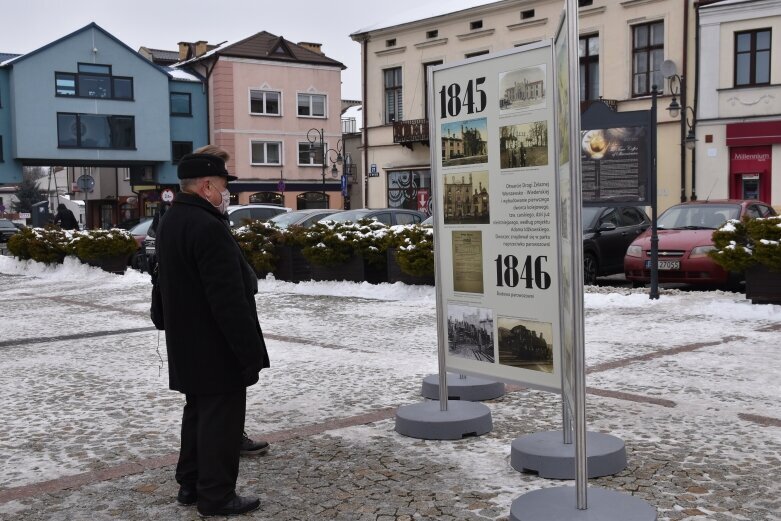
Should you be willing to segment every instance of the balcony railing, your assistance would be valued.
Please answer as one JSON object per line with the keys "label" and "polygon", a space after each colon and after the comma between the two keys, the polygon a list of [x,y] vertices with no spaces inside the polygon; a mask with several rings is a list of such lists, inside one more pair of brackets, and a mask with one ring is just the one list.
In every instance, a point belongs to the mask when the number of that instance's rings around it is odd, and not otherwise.
{"label": "balcony railing", "polygon": [[356,118],[342,118],[341,121],[342,130],[342,134],[351,134],[359,132],[357,126]]}
{"label": "balcony railing", "polygon": [[397,121],[393,123],[393,135],[394,143],[403,144],[409,144],[417,142],[423,142],[427,143],[429,140],[429,125],[427,119],[420,119],[416,120],[411,120]]}

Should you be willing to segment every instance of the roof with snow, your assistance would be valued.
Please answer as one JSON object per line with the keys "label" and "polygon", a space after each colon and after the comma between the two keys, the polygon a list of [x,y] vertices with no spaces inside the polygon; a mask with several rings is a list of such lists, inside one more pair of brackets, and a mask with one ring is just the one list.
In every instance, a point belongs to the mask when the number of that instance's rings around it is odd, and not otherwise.
{"label": "roof with snow", "polygon": [[187,70],[182,69],[173,67],[163,67],[163,69],[173,80],[182,81],[198,82],[199,83],[203,82],[203,79],[199,76]]}
{"label": "roof with snow", "polygon": [[323,54],[313,51],[265,31],[260,32],[238,41],[224,44],[200,56],[184,62],[180,65],[199,61],[216,55],[220,56],[300,63],[319,65],[335,66],[345,69],[345,65]]}
{"label": "roof with snow", "polygon": [[18,54],[10,53],[4,53],[0,52],[0,64],[4,63],[3,62],[17,58],[22,55]]}

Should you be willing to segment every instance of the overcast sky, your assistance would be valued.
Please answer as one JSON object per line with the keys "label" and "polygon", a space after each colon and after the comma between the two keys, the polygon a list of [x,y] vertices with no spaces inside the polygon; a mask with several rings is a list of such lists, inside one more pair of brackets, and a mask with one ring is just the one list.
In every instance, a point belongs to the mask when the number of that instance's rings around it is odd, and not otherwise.
{"label": "overcast sky", "polygon": [[366,0],[345,0],[323,1],[304,0],[276,2],[265,0],[133,0],[122,2],[111,0],[2,0],[0,15],[0,52],[23,54],[34,50],[92,22],[96,23],[135,50],[142,46],[161,49],[175,50],[179,41],[207,40],[210,44],[241,39],[264,30],[293,42],[306,41],[322,43],[326,55],[343,63],[348,67],[342,74],[342,99],[361,99],[360,45],[349,38],[349,34],[380,22],[389,16],[427,4],[437,4],[444,0],[393,0],[389,2]]}

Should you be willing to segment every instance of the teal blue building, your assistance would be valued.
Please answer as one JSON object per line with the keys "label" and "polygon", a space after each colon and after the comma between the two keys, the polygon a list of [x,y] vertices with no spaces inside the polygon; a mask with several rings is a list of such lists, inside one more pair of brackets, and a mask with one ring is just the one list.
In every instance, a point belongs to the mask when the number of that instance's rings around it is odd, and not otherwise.
{"label": "teal blue building", "polygon": [[203,78],[189,71],[154,64],[97,25],[93,23],[24,55],[0,55],[0,186],[19,183],[23,166],[59,166],[69,170],[69,190],[77,186],[76,179],[86,174],[94,179],[94,191],[73,196],[87,200],[87,225],[91,227],[117,223],[129,215],[144,216],[154,212],[162,188],[177,186],[176,163],[180,156],[208,143],[207,100]]}

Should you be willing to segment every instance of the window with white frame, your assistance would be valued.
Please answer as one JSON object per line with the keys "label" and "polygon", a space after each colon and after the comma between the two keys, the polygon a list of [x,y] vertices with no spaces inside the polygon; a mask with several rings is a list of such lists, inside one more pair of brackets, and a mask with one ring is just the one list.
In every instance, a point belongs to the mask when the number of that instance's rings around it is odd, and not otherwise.
{"label": "window with white frame", "polygon": [[401,66],[383,70],[385,95],[385,123],[389,124],[397,121],[401,121],[403,117],[402,96],[402,71]]}
{"label": "window with white frame", "polygon": [[277,91],[257,90],[250,90],[250,114],[271,115],[280,115],[280,105],[281,93]]}
{"label": "window with white frame", "polygon": [[327,143],[323,145],[319,143],[312,144],[308,142],[298,142],[298,164],[306,166],[322,166],[323,162],[324,150],[328,147]]}
{"label": "window with white frame", "polygon": [[281,165],[281,150],[282,146],[281,142],[263,141],[251,141],[251,165]]}
{"label": "window with white frame", "polygon": [[326,95],[320,94],[298,94],[297,103],[298,116],[315,117],[325,117]]}

